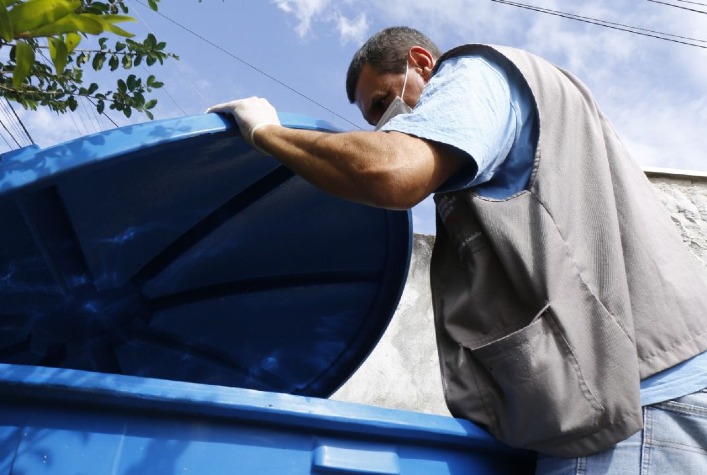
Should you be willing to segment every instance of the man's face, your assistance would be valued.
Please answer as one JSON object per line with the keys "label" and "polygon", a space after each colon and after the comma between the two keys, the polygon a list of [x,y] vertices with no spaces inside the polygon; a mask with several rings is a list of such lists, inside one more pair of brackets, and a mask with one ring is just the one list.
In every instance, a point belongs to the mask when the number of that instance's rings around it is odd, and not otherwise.
{"label": "man's face", "polygon": [[[406,73],[379,73],[367,63],[361,70],[355,93],[355,103],[368,123],[375,126],[390,104],[402,91]],[[426,82],[415,67],[410,67],[408,71],[408,78],[403,99],[411,108],[416,106]]]}

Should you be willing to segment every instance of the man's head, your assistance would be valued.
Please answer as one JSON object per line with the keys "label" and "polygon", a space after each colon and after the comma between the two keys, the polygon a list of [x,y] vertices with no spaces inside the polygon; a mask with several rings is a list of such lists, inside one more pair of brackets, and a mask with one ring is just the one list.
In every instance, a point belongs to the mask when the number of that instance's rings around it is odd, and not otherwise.
{"label": "man's head", "polygon": [[403,99],[411,108],[415,106],[422,90],[429,79],[435,62],[441,54],[439,48],[428,38],[417,30],[406,27],[391,27],[383,30],[374,35],[357,51],[352,60],[347,73],[346,88],[349,101],[357,105],[368,123],[375,124],[393,99],[401,93],[406,71],[410,75]]}

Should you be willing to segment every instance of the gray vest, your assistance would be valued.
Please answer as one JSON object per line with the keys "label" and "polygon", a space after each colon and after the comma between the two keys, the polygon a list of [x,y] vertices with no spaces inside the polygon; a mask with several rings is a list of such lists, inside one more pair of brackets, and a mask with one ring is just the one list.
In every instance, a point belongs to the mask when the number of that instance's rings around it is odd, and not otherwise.
{"label": "gray vest", "polygon": [[[642,428],[639,387],[640,380],[707,350],[707,276],[704,268],[689,252],[641,169],[631,159],[585,86],[572,75],[529,53],[505,47],[491,47],[509,59],[519,69],[533,93],[539,116],[539,138],[532,175],[527,189],[503,201],[484,198],[470,190],[436,195],[438,234],[432,258],[431,276],[437,338],[447,403],[453,415],[480,423],[499,439],[511,445],[561,456],[587,455],[610,447]],[[448,57],[473,52],[491,46],[469,45],[448,52],[437,64]]]}

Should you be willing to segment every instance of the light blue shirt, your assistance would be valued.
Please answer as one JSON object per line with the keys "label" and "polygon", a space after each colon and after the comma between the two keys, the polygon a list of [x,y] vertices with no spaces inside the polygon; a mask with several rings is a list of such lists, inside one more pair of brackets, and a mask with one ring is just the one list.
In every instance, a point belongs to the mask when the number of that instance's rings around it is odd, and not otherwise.
{"label": "light blue shirt", "polygon": [[[413,113],[396,116],[383,126],[381,130],[393,130],[453,146],[465,152],[469,159],[469,166],[463,169],[442,186],[437,192],[446,192],[475,187],[475,192],[485,197],[503,199],[525,189],[531,175],[537,138],[537,116],[531,92],[518,71],[509,64],[504,57],[485,55],[452,58],[444,62],[425,88]],[[503,68],[499,61],[508,63]]]}
{"label": "light blue shirt", "polygon": [[[453,146],[467,154],[470,163],[436,191],[442,193],[474,187],[475,192],[487,198],[502,199],[510,197],[526,188],[533,169],[536,145],[538,140],[537,113],[531,91],[517,69],[499,54],[485,52],[479,55],[458,57],[444,61],[424,90],[412,114],[397,115],[382,127],[382,131],[398,131],[429,140]],[[707,387],[707,351],[691,359],[641,381],[641,401],[643,405],[654,404],[695,392]]]}

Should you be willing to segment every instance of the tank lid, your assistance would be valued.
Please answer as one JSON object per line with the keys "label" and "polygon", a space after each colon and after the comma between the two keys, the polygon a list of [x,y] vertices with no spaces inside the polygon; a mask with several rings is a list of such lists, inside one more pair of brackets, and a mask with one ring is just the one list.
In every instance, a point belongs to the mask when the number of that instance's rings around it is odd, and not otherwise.
{"label": "tank lid", "polygon": [[[134,125],[92,135],[44,149],[28,147],[0,157],[0,333],[0,362],[76,369],[325,397],[334,392],[355,370],[374,347],[395,311],[407,276],[412,242],[410,213],[377,209],[341,200],[316,189],[271,158],[263,156],[245,143],[231,120],[213,113]],[[309,117],[281,114],[281,122],[289,127],[335,132],[331,125]]]}

